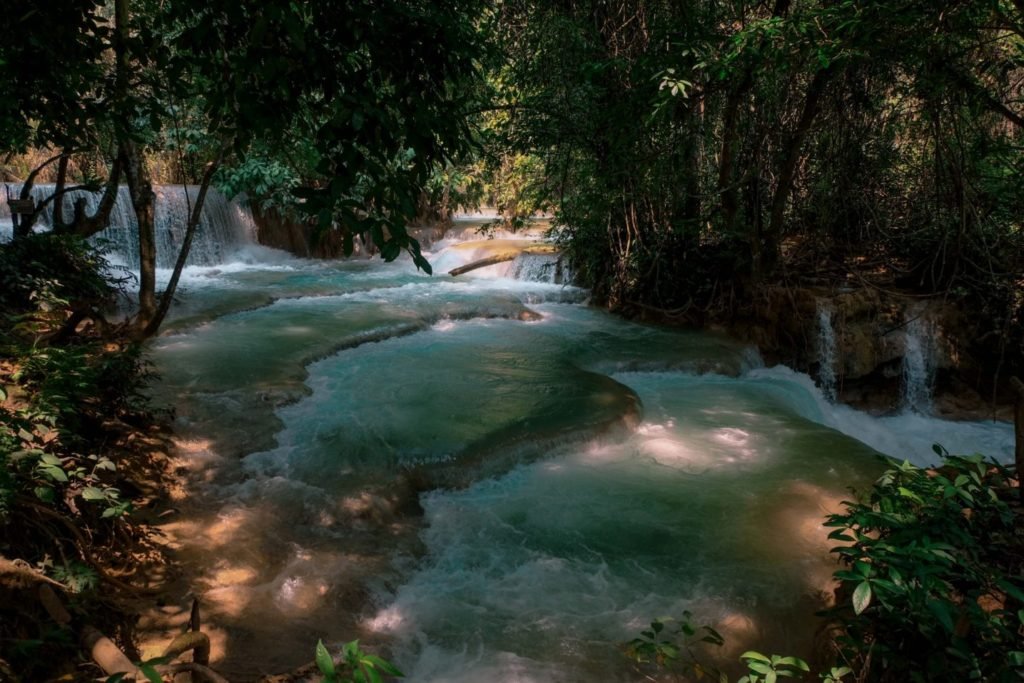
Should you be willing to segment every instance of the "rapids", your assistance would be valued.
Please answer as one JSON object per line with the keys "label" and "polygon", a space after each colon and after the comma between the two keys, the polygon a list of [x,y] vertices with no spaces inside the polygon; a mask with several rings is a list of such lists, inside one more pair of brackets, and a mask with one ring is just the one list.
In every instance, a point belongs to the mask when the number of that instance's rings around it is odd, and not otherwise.
{"label": "rapids", "polygon": [[[1006,424],[948,423],[914,412],[879,419],[829,402],[808,377],[783,367],[761,368],[756,354],[723,336],[634,324],[586,306],[587,292],[559,283],[553,259],[506,262],[456,278],[418,273],[408,262],[311,262],[252,247],[246,259],[188,268],[167,331],[152,343],[151,356],[161,377],[152,392],[156,404],[171,406],[194,493],[166,529],[190,570],[214,638],[216,667],[241,680],[305,663],[320,636],[333,645],[356,637],[388,654],[412,681],[637,681],[619,647],[657,617],[692,612],[727,638],[719,661],[731,662],[746,648],[807,655],[815,626],[812,619],[833,571],[822,521],[854,487],[866,487],[884,465],[879,453],[929,465],[935,439],[953,451],[982,451],[1005,460],[1012,455],[1012,431]],[[497,248],[462,230],[437,245],[431,259],[438,274]],[[188,615],[170,608],[146,617],[143,627],[169,633]]]}

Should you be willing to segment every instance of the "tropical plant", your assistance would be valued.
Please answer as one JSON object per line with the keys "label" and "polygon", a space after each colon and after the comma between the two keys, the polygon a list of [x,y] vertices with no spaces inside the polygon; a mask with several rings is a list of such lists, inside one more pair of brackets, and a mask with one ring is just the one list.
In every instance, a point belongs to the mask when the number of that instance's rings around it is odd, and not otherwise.
{"label": "tropical plant", "polygon": [[323,677],[323,683],[382,683],[384,677],[400,678],[405,676],[393,664],[375,655],[362,651],[357,640],[351,641],[342,646],[340,663],[337,663],[321,640],[317,643],[315,659],[316,664]]}

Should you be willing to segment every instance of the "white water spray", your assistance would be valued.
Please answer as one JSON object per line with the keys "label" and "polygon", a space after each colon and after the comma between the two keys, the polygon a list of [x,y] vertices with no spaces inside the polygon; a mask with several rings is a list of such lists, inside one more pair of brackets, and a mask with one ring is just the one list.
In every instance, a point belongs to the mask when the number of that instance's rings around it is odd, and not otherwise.
{"label": "white water spray", "polygon": [[904,354],[902,368],[902,402],[904,410],[923,414],[930,414],[932,406],[932,397],[936,366],[935,325],[920,312],[908,311],[904,339]]}
{"label": "white water spray", "polygon": [[837,375],[836,371],[837,357],[837,344],[832,319],[832,310],[825,304],[819,301],[817,307],[818,326],[817,353],[819,368],[818,374],[822,392],[828,400],[834,402],[837,397]]}
{"label": "white water spray", "polygon": [[[205,200],[199,226],[189,254],[188,265],[211,266],[231,261],[235,251],[255,243],[255,223],[248,209],[212,190]],[[157,266],[161,268],[173,267],[186,231],[190,210],[199,193],[198,188],[166,185],[153,187],[157,197],[155,209],[155,233],[157,245]],[[138,268],[138,236],[137,223],[127,188],[121,186],[110,216],[109,227],[93,238],[96,243],[102,245],[114,261]],[[74,191],[63,196],[63,214],[67,220],[74,214],[74,202],[84,200],[87,214],[94,215],[101,199],[101,193]],[[52,184],[33,185],[31,195],[37,204],[47,200],[56,188]],[[5,224],[0,240],[10,235],[10,218],[4,192],[0,207],[0,222]],[[46,229],[53,224],[53,208],[50,204],[40,215],[37,229]],[[13,198],[20,194],[21,185],[10,184],[5,187]]]}
{"label": "white water spray", "polygon": [[533,282],[544,282],[554,284],[563,284],[566,280],[562,260],[559,254],[539,254],[521,253],[513,262],[510,274],[511,279]]}

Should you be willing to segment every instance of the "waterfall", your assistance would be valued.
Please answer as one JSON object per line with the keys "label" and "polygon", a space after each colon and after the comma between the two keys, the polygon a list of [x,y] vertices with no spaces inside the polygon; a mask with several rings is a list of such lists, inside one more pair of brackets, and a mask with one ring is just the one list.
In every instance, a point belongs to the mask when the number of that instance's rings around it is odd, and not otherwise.
{"label": "waterfall", "polygon": [[509,277],[518,280],[534,282],[542,282],[556,284],[569,284],[572,278],[560,254],[539,254],[521,253],[515,259],[509,272]]}
{"label": "waterfall", "polygon": [[817,307],[818,320],[817,355],[819,366],[818,374],[822,392],[829,401],[835,401],[837,397],[837,376],[836,372],[837,358],[837,343],[832,321],[832,310],[823,302],[819,301]]}
{"label": "waterfall", "polygon": [[[199,226],[189,253],[188,264],[208,266],[225,262],[238,248],[255,242],[255,224],[248,209],[227,199],[218,192],[210,190],[204,204]],[[153,187],[156,194],[155,219],[155,233],[157,245],[157,265],[161,268],[173,268],[187,225],[190,205],[198,195],[198,186],[167,185]],[[137,224],[127,188],[121,185],[110,219],[109,227],[92,238],[93,243],[102,246],[113,260],[134,268],[139,267]],[[68,220],[73,214],[75,200],[84,199],[87,212],[93,214],[97,208],[102,194],[83,191],[68,192],[62,199],[64,215]],[[11,226],[5,191],[0,204],[0,220],[5,230],[0,236],[0,241],[8,240]],[[31,197],[38,203],[48,198],[54,191],[53,184],[39,184],[32,187]],[[35,229],[49,229],[53,221],[53,208],[49,205],[41,214]],[[21,185],[7,184],[7,188],[13,198],[21,192]]]}
{"label": "waterfall", "polygon": [[907,320],[904,336],[904,353],[902,367],[902,377],[903,391],[902,402],[905,410],[928,415],[931,409],[932,393],[936,366],[935,325],[920,312],[907,311],[906,315],[911,319]]}

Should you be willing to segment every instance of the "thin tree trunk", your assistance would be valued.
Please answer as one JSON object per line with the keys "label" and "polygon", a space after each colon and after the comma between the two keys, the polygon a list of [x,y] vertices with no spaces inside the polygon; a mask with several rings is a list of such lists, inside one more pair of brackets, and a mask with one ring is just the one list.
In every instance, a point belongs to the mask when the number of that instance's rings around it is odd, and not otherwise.
{"label": "thin tree trunk", "polygon": [[[173,299],[181,274],[186,262],[194,237],[199,225],[207,194],[213,178],[220,165],[223,154],[219,154],[216,160],[209,163],[203,176],[195,204],[191,207],[191,211],[185,234],[174,268],[170,281],[161,296],[158,308],[142,330],[142,336],[147,337],[155,335],[166,316]],[[188,191],[186,186],[186,198]]]}
{"label": "thin tree trunk", "polygon": [[1016,377],[1010,377],[1010,384],[1016,395],[1015,399],[1015,459],[1016,475],[1018,482],[1018,494],[1024,501],[1024,482],[1022,478],[1024,474],[1024,384]]}
{"label": "thin tree trunk", "polygon": [[122,160],[119,155],[113,162],[103,195],[95,213],[91,216],[85,215],[85,202],[83,198],[75,202],[75,214],[72,222],[68,227],[68,231],[84,238],[90,237],[108,227],[111,213],[117,201],[122,170]]}
{"label": "thin tree trunk", "polygon": [[54,195],[53,217],[52,226],[55,231],[59,231],[64,227],[63,212],[63,199],[64,189],[66,185],[68,164],[70,160],[70,155],[63,153],[60,158]]}
{"label": "thin tree trunk", "polygon": [[121,160],[138,225],[140,269],[139,284],[139,308],[135,323],[136,330],[141,334],[148,328],[156,313],[155,274],[156,268],[155,211],[155,197],[150,176],[141,151],[135,141],[125,140],[121,143]]}
{"label": "thin tree trunk", "polygon": [[826,89],[828,83],[835,70],[831,67],[816,72],[808,88],[802,113],[786,147],[784,159],[778,177],[778,181],[772,202],[768,227],[764,235],[763,253],[766,269],[771,269],[778,257],[779,242],[786,205],[793,187],[795,177],[804,142],[819,111],[820,100]]}
{"label": "thin tree trunk", "polygon": [[[132,124],[128,119],[119,122],[118,158],[126,180],[138,226],[140,267],[139,286],[139,307],[134,325],[136,334],[140,335],[148,327],[156,312],[155,277],[156,263],[155,216],[155,195],[142,151],[133,136]],[[114,42],[116,63],[115,82],[116,97],[122,106],[128,103],[130,61],[129,48],[129,0],[115,0],[115,29]]]}
{"label": "thin tree trunk", "polygon": [[[739,140],[739,112],[744,99],[754,84],[754,66],[752,62],[745,70],[738,84],[728,95],[723,116],[723,134],[719,160],[719,170],[718,187],[722,198],[723,230],[728,234],[734,226],[739,206],[738,198],[739,194],[734,171]],[[787,13],[792,0],[776,0],[771,13],[772,18],[782,17]]]}
{"label": "thin tree trunk", "polygon": [[[36,218],[35,211],[31,214],[18,214],[12,210],[13,239],[17,239],[28,236],[30,234]],[[31,191],[37,177],[41,171],[55,161],[63,158],[65,153],[63,152],[46,160],[31,172],[22,185],[19,195],[19,199],[23,201],[31,199]]]}
{"label": "thin tree trunk", "polygon": [[754,80],[748,76],[744,82],[730,93],[726,105],[723,120],[723,136],[719,160],[719,170],[718,187],[721,195],[722,227],[725,234],[730,234],[734,226],[738,208],[738,189],[734,180],[734,169],[736,152],[739,140],[738,123],[740,106],[746,93]]}

